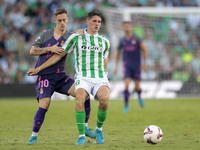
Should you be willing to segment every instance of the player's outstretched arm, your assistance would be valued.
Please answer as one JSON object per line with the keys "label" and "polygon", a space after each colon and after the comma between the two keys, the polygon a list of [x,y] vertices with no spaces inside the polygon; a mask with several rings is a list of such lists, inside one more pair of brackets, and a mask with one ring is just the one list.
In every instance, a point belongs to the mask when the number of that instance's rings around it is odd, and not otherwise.
{"label": "player's outstretched arm", "polygon": [[55,54],[51,57],[44,63],[40,66],[34,69],[30,68],[27,73],[27,74],[31,76],[36,75],[37,75],[37,73],[45,69],[46,68],[47,68],[58,62],[61,58],[67,54],[66,52],[63,52],[61,55]]}
{"label": "player's outstretched arm", "polygon": [[61,55],[63,51],[65,50],[61,47],[56,46],[60,43],[59,42],[54,45],[55,46],[49,47],[45,47],[41,48],[34,46],[31,47],[30,51],[30,55],[41,55],[46,53],[51,52]]}
{"label": "player's outstretched arm", "polygon": [[117,50],[116,58],[116,62],[114,72],[115,76],[117,74],[118,62],[119,62],[120,54],[121,54],[119,50]]}
{"label": "player's outstretched arm", "polygon": [[147,71],[146,60],[148,56],[148,51],[146,46],[144,42],[141,42],[140,45],[140,47],[143,53],[143,60],[142,69],[146,72]]}

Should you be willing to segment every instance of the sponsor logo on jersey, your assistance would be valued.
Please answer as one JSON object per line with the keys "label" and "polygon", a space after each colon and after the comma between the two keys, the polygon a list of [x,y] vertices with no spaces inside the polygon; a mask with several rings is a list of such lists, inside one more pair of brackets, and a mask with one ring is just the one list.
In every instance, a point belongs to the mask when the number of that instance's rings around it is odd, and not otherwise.
{"label": "sponsor logo on jersey", "polygon": [[34,41],[36,41],[41,38],[39,37]]}
{"label": "sponsor logo on jersey", "polygon": [[40,94],[43,94],[44,92],[42,87],[40,90]]}
{"label": "sponsor logo on jersey", "polygon": [[84,50],[90,50],[103,51],[103,48],[102,47],[92,46],[83,45],[80,47]]}

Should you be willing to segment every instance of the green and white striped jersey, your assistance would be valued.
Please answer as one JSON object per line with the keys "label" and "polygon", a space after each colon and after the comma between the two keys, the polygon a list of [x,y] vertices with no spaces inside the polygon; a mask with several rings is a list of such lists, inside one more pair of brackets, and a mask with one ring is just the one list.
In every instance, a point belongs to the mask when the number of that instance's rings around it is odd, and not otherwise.
{"label": "green and white striped jersey", "polygon": [[95,35],[91,35],[85,31],[83,36],[81,36],[77,33],[72,34],[66,41],[64,45],[62,46],[68,54],[69,53],[74,50],[75,60],[75,68],[76,72],[75,79],[78,77],[82,77],[99,78],[107,78],[107,71],[105,70],[104,59],[108,59],[109,55],[110,44],[108,40],[104,37],[98,34],[98,33]]}

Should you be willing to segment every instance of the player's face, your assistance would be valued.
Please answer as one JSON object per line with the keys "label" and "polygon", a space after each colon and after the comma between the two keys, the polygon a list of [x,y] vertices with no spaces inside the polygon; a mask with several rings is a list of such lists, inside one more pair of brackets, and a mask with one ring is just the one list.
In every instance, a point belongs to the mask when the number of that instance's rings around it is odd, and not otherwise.
{"label": "player's face", "polygon": [[132,32],[133,30],[132,25],[129,23],[124,23],[123,26],[123,31],[126,33]]}
{"label": "player's face", "polygon": [[56,27],[61,31],[62,31],[66,30],[68,21],[69,21],[69,17],[66,17],[68,16],[64,13],[62,14],[57,15],[55,19],[54,20],[56,24]]}
{"label": "player's face", "polygon": [[88,25],[88,29],[91,33],[92,31],[92,34],[96,34],[98,31],[101,25],[101,17],[100,17],[96,15],[94,16],[90,19],[88,19],[87,18],[86,23]]}

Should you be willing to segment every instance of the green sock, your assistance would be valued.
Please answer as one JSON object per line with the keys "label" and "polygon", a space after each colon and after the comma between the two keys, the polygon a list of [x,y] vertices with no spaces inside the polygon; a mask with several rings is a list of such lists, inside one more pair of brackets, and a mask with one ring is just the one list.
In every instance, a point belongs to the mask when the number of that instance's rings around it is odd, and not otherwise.
{"label": "green sock", "polygon": [[107,115],[108,109],[106,111],[102,111],[99,107],[98,109],[97,118],[97,127],[100,128],[101,128],[106,119]]}
{"label": "green sock", "polygon": [[75,111],[76,119],[77,126],[79,131],[79,135],[81,135],[85,134],[85,114],[86,116],[85,111]]}

